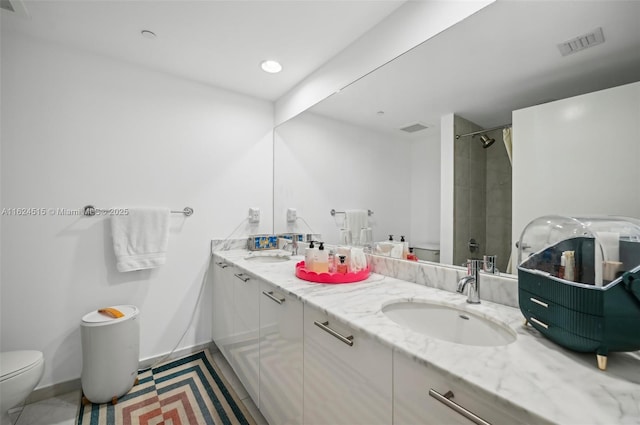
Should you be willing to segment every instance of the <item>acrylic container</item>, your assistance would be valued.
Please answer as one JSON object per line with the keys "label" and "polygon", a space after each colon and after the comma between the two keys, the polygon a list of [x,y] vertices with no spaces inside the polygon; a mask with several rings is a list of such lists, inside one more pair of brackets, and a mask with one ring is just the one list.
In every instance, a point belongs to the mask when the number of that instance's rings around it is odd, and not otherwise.
{"label": "acrylic container", "polygon": [[583,217],[545,216],[534,220],[525,227],[518,243],[518,283],[520,308],[528,323],[549,339],[567,348],[581,352],[593,352],[597,354],[598,368],[605,370],[608,352],[640,350],[640,220],[626,217]]}

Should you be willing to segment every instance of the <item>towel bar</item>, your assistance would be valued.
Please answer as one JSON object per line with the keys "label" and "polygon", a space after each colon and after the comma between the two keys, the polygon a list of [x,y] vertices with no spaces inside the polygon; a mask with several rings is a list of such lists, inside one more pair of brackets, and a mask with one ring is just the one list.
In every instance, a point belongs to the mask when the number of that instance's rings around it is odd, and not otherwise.
{"label": "towel bar", "polygon": [[[335,216],[337,214],[344,214],[347,212],[343,211],[337,211],[334,209],[333,208],[330,212],[331,216]],[[371,210],[367,210],[368,214],[368,216],[372,216],[373,215],[373,211]]]}
{"label": "towel bar", "polygon": [[[96,215],[97,208],[91,205],[86,205],[88,206],[83,207],[83,215],[91,217]],[[183,214],[187,217],[191,216],[194,212],[193,208],[189,207],[186,207],[182,210],[177,211],[171,210],[170,213],[177,214]]]}

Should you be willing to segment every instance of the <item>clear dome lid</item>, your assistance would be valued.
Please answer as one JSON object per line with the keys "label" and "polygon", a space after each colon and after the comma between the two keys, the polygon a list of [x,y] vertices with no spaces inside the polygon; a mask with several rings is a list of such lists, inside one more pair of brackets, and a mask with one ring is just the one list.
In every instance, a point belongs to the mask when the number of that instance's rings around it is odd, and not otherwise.
{"label": "clear dome lid", "polygon": [[537,218],[529,223],[524,229],[518,242],[518,267],[542,272],[571,281],[601,286],[619,278],[625,272],[640,267],[640,220],[635,218],[612,216],[576,217],[550,215]]}

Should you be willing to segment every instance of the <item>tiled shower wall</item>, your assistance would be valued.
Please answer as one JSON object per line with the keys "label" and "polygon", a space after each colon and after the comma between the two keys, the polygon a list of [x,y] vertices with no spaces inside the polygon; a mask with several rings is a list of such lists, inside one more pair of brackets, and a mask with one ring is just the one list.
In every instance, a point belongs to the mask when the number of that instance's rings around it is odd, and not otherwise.
{"label": "tiled shower wall", "polygon": [[[505,271],[509,260],[511,239],[511,165],[507,155],[502,136],[502,130],[496,130],[486,134],[497,141],[490,147],[484,150],[478,136],[474,138],[469,136],[454,141],[454,180],[455,184],[454,207],[454,265],[460,265],[470,258],[485,255],[496,255],[499,270]],[[481,130],[481,127],[463,118],[456,116],[454,122],[455,134],[464,134]],[[479,249],[474,252],[469,251],[468,241],[472,238],[479,244]]]}
{"label": "tiled shower wall", "polygon": [[487,134],[496,140],[490,148],[486,149],[486,254],[497,255],[497,266],[500,271],[506,271],[511,251],[512,207],[512,173],[511,164],[504,146],[502,130],[496,130]]}
{"label": "tiled shower wall", "polygon": [[[466,259],[483,255],[486,247],[486,216],[485,211],[486,205],[485,201],[486,183],[486,153],[477,139],[469,136],[454,140],[454,265],[461,265]],[[454,133],[458,135],[481,130],[479,126],[463,118],[456,116],[454,120]],[[468,244],[472,237],[480,247],[474,252],[470,252]]]}

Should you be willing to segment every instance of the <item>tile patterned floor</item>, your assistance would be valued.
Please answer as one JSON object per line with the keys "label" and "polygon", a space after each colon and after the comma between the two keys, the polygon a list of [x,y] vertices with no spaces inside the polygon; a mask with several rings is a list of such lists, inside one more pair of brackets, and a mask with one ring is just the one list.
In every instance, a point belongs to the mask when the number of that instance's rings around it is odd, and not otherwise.
{"label": "tile patterned floor", "polygon": [[[79,408],[81,395],[79,390],[24,406],[22,409],[15,409],[9,414],[15,425],[75,425],[76,418]],[[268,425],[268,424],[256,406],[224,357],[220,352],[216,352],[211,355],[224,376],[236,392],[244,405],[254,418],[258,425]]]}

